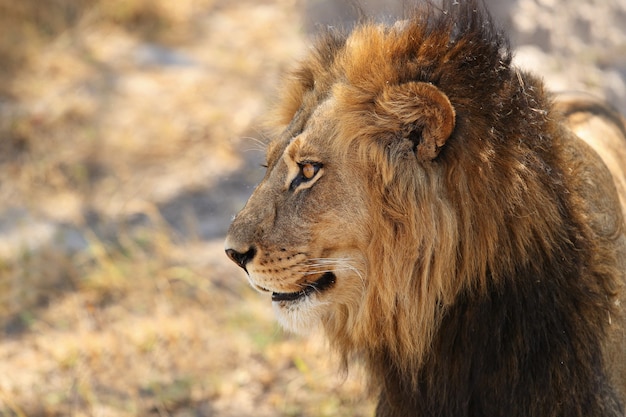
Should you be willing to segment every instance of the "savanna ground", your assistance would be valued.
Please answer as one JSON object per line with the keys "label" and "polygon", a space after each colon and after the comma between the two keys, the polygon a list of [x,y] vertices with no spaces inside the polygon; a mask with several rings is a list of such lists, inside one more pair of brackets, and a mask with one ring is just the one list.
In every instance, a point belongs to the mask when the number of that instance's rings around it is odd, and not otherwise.
{"label": "savanna ground", "polygon": [[[230,217],[239,209],[261,175],[263,133],[256,127],[283,71],[306,50],[306,39],[317,23],[329,24],[340,15],[349,20],[351,10],[339,2],[283,0],[48,0],[0,0],[0,349],[0,416],[368,416],[373,412],[358,369],[347,376],[336,373],[337,363],[318,337],[302,338],[283,333],[273,321],[269,300],[249,289],[243,274],[226,260],[221,245]],[[624,0],[569,1],[561,0],[495,1],[495,12],[512,31],[520,62],[540,72],[554,89],[573,88],[595,92],[626,111],[626,5]],[[366,10],[380,11],[379,1],[363,2]]]}

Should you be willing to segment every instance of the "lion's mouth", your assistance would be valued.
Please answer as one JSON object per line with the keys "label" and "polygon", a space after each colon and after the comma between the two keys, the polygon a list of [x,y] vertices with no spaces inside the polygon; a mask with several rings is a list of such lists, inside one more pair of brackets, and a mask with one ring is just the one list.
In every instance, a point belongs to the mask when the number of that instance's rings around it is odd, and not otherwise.
{"label": "lion's mouth", "polygon": [[335,284],[336,278],[332,272],[326,272],[316,281],[309,283],[300,291],[289,293],[282,293],[272,292],[272,301],[281,302],[287,301],[288,302],[292,302],[305,297],[314,292],[320,293],[328,289]]}

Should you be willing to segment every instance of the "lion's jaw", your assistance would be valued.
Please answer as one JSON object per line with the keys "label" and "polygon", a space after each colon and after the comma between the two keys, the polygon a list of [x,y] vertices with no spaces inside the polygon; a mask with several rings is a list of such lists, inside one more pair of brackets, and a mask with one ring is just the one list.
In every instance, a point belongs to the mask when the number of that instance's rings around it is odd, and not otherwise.
{"label": "lion's jaw", "polygon": [[331,283],[320,289],[316,287],[294,300],[272,300],[273,309],[277,319],[283,328],[296,333],[305,334],[329,324],[329,322],[336,320],[344,316],[340,313],[357,297],[361,297],[364,290],[364,282],[360,271],[353,266],[354,261],[348,258],[338,259],[332,272],[325,272],[320,280]]}

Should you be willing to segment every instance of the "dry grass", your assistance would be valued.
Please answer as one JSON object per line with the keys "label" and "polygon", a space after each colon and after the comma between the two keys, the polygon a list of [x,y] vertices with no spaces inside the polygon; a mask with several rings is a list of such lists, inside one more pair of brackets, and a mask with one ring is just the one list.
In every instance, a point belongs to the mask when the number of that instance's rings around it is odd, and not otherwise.
{"label": "dry grass", "polygon": [[223,255],[221,237],[229,217],[240,205],[260,173],[255,142],[243,137],[260,135],[249,127],[262,110],[280,71],[303,46],[294,3],[288,0],[227,2],[218,0],[152,1],[53,0],[48,2],[0,0],[0,63],[0,274],[0,416],[277,416],[371,415],[371,402],[366,402],[358,373],[343,380],[336,375],[336,367],[317,338],[302,340],[282,333],[274,323],[268,300],[251,291],[242,275]]}

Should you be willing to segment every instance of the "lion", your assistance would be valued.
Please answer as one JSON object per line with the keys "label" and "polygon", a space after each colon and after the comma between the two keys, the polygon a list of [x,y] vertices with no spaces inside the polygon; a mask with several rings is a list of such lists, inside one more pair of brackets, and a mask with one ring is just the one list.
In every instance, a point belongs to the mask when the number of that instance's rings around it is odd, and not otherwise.
{"label": "lion", "polygon": [[346,364],[356,359],[363,361],[371,384],[378,394],[377,416],[581,416],[624,416],[626,393],[626,351],[623,307],[626,258],[626,129],[623,118],[604,103],[584,96],[558,96],[547,91],[539,78],[514,66],[508,40],[476,0],[420,7],[409,18],[389,26],[365,21],[346,34],[330,28],[286,79],[269,123],[265,176],[231,224],[225,243],[227,255],[246,271],[251,286],[270,297],[278,319],[285,328],[302,333],[320,327]]}

